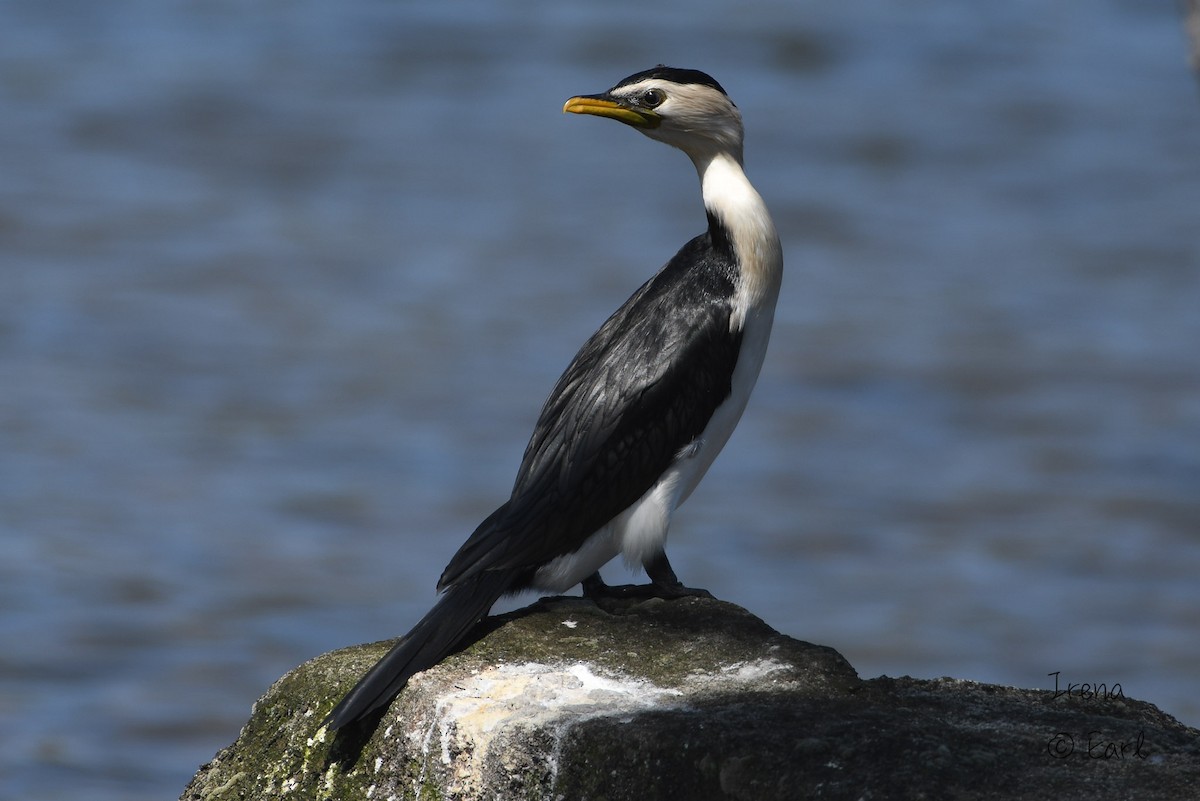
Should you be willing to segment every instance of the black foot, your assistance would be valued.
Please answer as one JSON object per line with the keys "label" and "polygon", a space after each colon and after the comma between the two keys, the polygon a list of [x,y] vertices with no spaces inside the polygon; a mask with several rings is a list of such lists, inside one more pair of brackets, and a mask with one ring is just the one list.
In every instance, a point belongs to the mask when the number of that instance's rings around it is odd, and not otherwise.
{"label": "black foot", "polygon": [[686,587],[677,578],[664,552],[644,566],[648,575],[651,579],[651,583],[643,585],[607,585],[597,572],[582,581],[583,596],[594,600],[604,598],[659,598],[671,600],[686,597],[714,597],[708,590]]}
{"label": "black foot", "polygon": [[653,583],[646,584],[608,585],[597,579],[597,582],[585,581],[583,585],[583,596],[592,600],[607,599],[639,599],[660,598],[670,600],[686,597],[698,597],[713,598],[712,594],[704,589],[687,587],[683,585],[661,585]]}

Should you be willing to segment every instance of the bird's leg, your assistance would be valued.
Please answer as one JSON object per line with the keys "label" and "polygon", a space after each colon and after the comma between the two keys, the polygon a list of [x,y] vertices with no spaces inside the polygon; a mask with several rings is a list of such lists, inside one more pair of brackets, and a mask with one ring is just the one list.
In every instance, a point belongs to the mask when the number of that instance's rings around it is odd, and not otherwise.
{"label": "bird's leg", "polygon": [[704,589],[686,587],[680,582],[670,564],[664,551],[660,551],[657,555],[643,566],[652,582],[650,586],[657,589],[656,597],[673,598],[692,596],[712,598],[712,594]]}
{"label": "bird's leg", "polygon": [[713,598],[712,594],[704,589],[686,587],[679,581],[664,552],[660,553],[643,565],[652,582],[644,585],[628,585],[610,586],[603,581],[598,572],[591,575],[582,582],[583,596],[589,598],[655,598],[674,599],[693,596]]}
{"label": "bird's leg", "polygon": [[603,580],[598,571],[583,580],[581,584],[582,588],[583,597],[593,599],[604,597],[612,597],[614,588],[610,587]]}

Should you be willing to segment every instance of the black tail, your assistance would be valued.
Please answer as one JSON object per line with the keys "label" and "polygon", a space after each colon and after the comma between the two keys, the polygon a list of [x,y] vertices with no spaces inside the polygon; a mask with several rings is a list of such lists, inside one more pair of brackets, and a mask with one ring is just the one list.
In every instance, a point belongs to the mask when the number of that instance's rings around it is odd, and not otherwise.
{"label": "black tail", "polygon": [[390,702],[413,675],[431,667],[453,652],[479,620],[484,617],[496,600],[510,588],[514,576],[506,571],[484,571],[449,587],[435,605],[410,632],[366,673],[358,683],[329,714],[324,723],[331,730],[336,730],[365,716]]}

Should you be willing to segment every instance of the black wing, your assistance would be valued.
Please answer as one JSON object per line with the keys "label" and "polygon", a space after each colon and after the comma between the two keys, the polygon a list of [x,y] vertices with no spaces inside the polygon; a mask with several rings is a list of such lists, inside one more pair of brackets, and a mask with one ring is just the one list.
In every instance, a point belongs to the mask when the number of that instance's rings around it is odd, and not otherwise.
{"label": "black wing", "polygon": [[484,570],[534,570],[550,560],[577,550],[593,533],[641,497],[666,470],[679,452],[702,433],[714,411],[728,397],[741,341],[741,331],[731,331],[732,300],[736,289],[736,266],[725,252],[714,248],[709,233],[691,240],[660,272],[638,290],[583,346],[548,397],[523,458],[510,500],[480,525],[449,563],[439,582],[439,589]]}

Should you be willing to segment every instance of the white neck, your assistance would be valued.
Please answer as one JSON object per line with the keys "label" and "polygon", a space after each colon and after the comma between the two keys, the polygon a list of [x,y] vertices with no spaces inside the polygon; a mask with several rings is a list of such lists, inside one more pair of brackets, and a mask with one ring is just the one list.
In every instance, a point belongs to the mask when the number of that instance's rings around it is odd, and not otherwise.
{"label": "white neck", "polygon": [[735,324],[741,327],[749,316],[767,315],[768,324],[779,293],[783,267],[782,250],[776,229],[764,202],[747,178],[742,168],[740,153],[720,151],[692,156],[701,181],[703,201],[707,211],[715,216],[727,230],[741,269],[739,293],[735,314]]}

